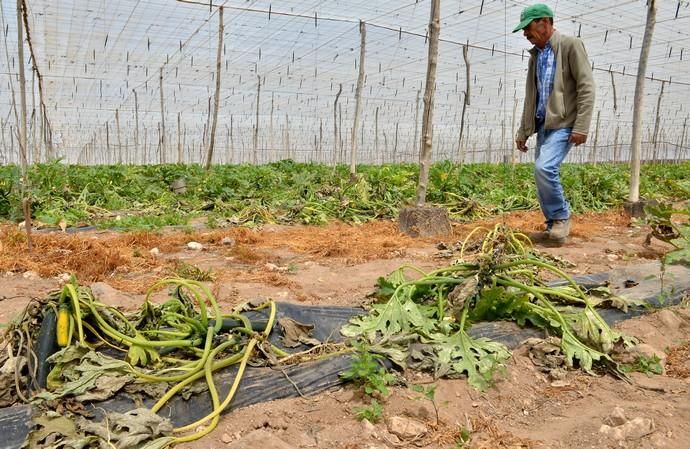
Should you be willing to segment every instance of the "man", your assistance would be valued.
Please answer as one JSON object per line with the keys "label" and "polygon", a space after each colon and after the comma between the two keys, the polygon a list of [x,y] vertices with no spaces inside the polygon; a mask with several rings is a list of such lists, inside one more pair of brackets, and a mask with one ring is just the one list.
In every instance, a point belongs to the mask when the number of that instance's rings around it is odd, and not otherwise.
{"label": "man", "polygon": [[553,12],[546,4],[535,4],[522,10],[520,21],[513,33],[523,30],[523,34],[534,47],[530,50],[524,107],[521,122],[516,135],[516,147],[523,152],[528,151],[527,140],[532,134],[537,134],[535,169],[535,177],[538,197],[546,222],[546,232],[533,235],[537,239],[543,239],[558,244],[564,243],[570,231],[570,211],[560,180],[560,166],[573,145],[578,146],[586,142],[592,115],[595,93],[592,71],[584,45],[580,39],[560,34],[553,26]]}

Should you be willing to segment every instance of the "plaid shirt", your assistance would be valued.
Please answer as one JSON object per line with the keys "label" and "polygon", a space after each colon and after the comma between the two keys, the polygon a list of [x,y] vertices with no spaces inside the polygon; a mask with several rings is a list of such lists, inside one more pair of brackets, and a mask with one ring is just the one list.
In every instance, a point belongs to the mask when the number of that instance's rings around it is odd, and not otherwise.
{"label": "plaid shirt", "polygon": [[551,44],[548,41],[543,49],[538,49],[537,68],[537,95],[538,97],[536,115],[537,121],[541,122],[545,121],[546,107],[554,83],[556,62]]}

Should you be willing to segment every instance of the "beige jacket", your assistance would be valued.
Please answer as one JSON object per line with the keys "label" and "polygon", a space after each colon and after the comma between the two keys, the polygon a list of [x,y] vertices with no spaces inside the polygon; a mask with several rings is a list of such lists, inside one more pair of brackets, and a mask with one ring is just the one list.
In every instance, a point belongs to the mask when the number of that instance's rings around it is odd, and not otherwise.
{"label": "beige jacket", "polygon": [[[553,49],[556,62],[556,68],[553,88],[547,104],[544,129],[573,128],[571,132],[588,135],[595,98],[595,86],[590,63],[583,43],[579,38],[563,35],[554,29],[550,42]],[[520,126],[516,135],[516,141],[526,141],[528,137],[536,132],[536,113],[537,91],[536,72],[537,50],[534,46],[530,51],[531,55],[529,60],[524,107]]]}

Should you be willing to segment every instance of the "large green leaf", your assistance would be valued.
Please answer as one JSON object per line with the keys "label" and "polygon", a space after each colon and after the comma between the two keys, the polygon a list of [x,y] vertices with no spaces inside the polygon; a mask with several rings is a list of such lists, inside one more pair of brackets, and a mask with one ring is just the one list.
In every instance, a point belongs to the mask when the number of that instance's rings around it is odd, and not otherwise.
{"label": "large green leaf", "polygon": [[463,330],[459,331],[449,336],[441,334],[433,334],[426,342],[432,344],[436,355],[436,376],[467,374],[469,384],[480,390],[485,390],[491,385],[493,377],[496,371],[503,366],[503,362],[511,356],[508,349],[502,344],[483,338],[475,339],[471,337]]}
{"label": "large green leaf", "polygon": [[373,305],[369,314],[353,318],[350,322],[341,329],[341,333],[347,337],[355,337],[362,336],[371,342],[386,340],[398,334],[419,333],[427,334],[433,330],[435,324],[429,317],[434,313],[434,309],[428,306],[419,305],[410,299],[394,297],[386,303]]}

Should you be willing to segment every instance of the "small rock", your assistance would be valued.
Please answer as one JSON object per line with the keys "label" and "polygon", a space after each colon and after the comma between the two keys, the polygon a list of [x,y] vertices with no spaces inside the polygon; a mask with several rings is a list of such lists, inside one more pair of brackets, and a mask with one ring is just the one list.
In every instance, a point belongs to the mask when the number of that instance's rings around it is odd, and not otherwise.
{"label": "small rock", "polygon": [[669,447],[670,442],[668,437],[667,436],[656,433],[650,437],[650,443],[654,449],[661,449]]}
{"label": "small rock", "polygon": [[8,277],[12,277],[16,274],[15,273],[11,271],[7,271],[6,273],[5,271],[5,276]]}
{"label": "small rock", "polygon": [[604,422],[612,427],[620,426],[626,423],[627,419],[622,408],[617,406],[613,410],[609,415],[609,416],[605,418]]}
{"label": "small rock", "polygon": [[228,444],[233,441],[233,437],[227,433],[223,433],[221,437],[221,441],[226,444]]}
{"label": "small rock", "polygon": [[68,273],[62,273],[58,275],[57,274],[56,278],[59,284],[60,285],[61,285],[65,284],[71,280],[71,275]]}
{"label": "small rock", "polygon": [[160,255],[160,251],[157,247],[153,247],[149,252],[153,257],[158,257]]}
{"label": "small rock", "polygon": [[39,274],[34,271],[27,271],[22,274],[24,279],[35,279],[39,278]]}
{"label": "small rock", "polygon": [[234,246],[236,242],[235,239],[225,236],[227,237],[223,237],[223,238],[221,241],[222,244],[228,246]]}
{"label": "small rock", "polygon": [[627,422],[622,426],[625,439],[632,440],[639,439],[654,432],[655,428],[653,420],[647,418],[637,417]]}
{"label": "small rock", "polygon": [[548,373],[548,377],[553,381],[556,382],[560,381],[564,381],[567,376],[567,370],[562,368],[553,368],[555,369],[551,369]]}
{"label": "small rock", "polygon": [[[270,427],[274,429],[281,430],[279,429],[286,430],[288,427],[288,422],[283,417],[279,416],[274,418],[273,418],[270,423]],[[268,414],[268,410],[266,413]]]}
{"label": "small rock", "polygon": [[612,427],[605,424],[600,427],[599,432],[610,437],[615,440],[620,441],[625,439],[622,427]]}
{"label": "small rock", "polygon": [[654,422],[647,418],[638,417],[626,422],[622,425],[613,427],[606,424],[602,425],[599,431],[617,441],[630,440],[637,440],[654,432],[655,428]]}
{"label": "small rock", "polygon": [[551,382],[550,386],[551,385],[553,387],[560,388],[568,386],[572,383],[569,382],[564,380],[558,380]]}
{"label": "small rock", "polygon": [[364,418],[361,422],[361,423],[363,430],[363,434],[368,436],[372,436],[376,434],[376,427],[369,420],[365,419]]}
{"label": "small rock", "polygon": [[267,263],[263,266],[269,271],[276,272],[286,272],[290,269],[288,267],[284,267],[271,263]]}
{"label": "small rock", "polygon": [[247,434],[240,439],[229,444],[227,447],[231,449],[256,449],[260,448],[283,449],[295,449],[294,447],[263,429],[258,429]]}
{"label": "small rock", "polygon": [[200,243],[192,241],[187,243],[187,248],[190,250],[200,251],[203,250],[203,245]]}
{"label": "small rock", "polygon": [[170,185],[170,190],[175,193],[178,194],[183,194],[187,192],[187,186],[186,179],[182,177],[181,178],[175,179]]}
{"label": "small rock", "polygon": [[318,447],[317,441],[311,436],[304,432],[299,432],[297,433],[291,433],[289,439],[291,444],[295,445],[301,449],[312,448]]}
{"label": "small rock", "polygon": [[672,311],[667,309],[663,309],[657,313],[657,317],[659,320],[667,329],[676,331],[680,328],[684,321]]}
{"label": "small rock", "polygon": [[123,298],[132,299],[129,295],[118,290],[104,282],[97,282],[90,285],[90,287],[94,296],[98,301],[107,305],[115,306],[122,305],[123,301]]}
{"label": "small rock", "polygon": [[416,420],[411,419],[399,416],[394,416],[387,420],[388,431],[404,440],[407,439],[411,439],[427,433],[427,426]]}
{"label": "small rock", "polygon": [[619,258],[619,256],[615,254],[609,254],[606,256],[608,260],[612,262],[618,260]]}

